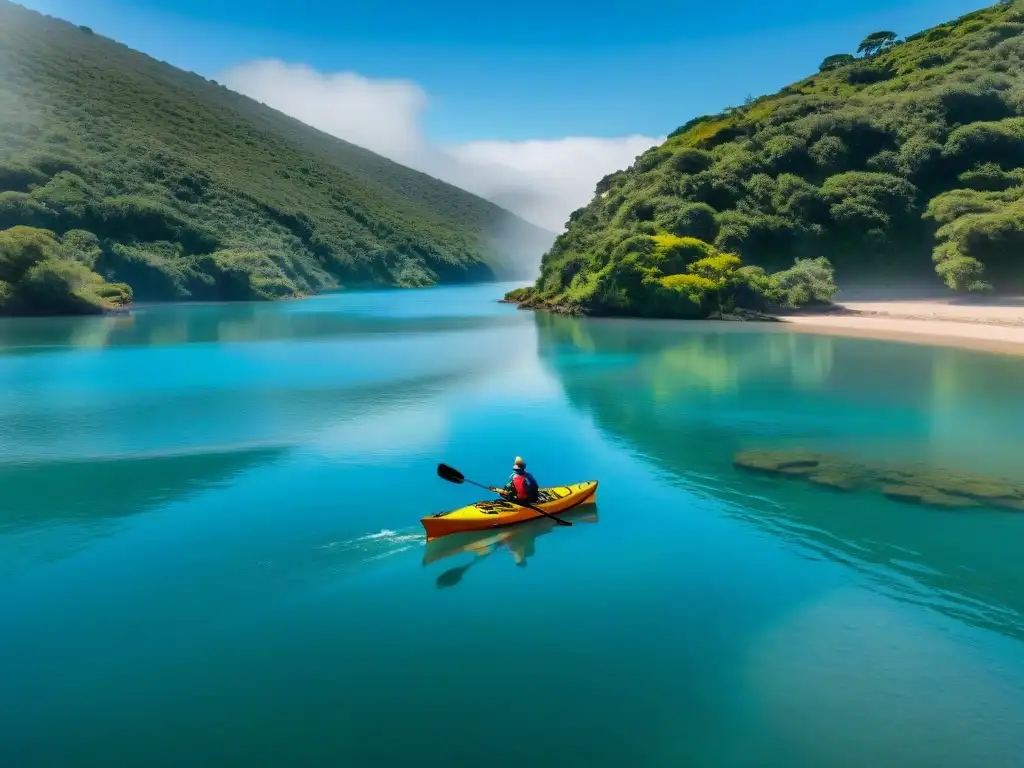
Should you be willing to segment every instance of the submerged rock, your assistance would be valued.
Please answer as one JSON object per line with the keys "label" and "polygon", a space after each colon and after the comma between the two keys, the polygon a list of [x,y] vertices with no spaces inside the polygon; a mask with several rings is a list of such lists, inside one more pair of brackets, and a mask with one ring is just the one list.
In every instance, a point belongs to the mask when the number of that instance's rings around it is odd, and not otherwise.
{"label": "submerged rock", "polygon": [[863,483],[860,478],[851,473],[844,473],[832,470],[821,472],[817,472],[808,476],[810,482],[839,490],[848,491],[853,491],[862,487]]}
{"label": "submerged rock", "polygon": [[976,501],[963,497],[958,497],[947,494],[933,488],[904,485],[886,485],[881,488],[882,494],[891,499],[912,503],[917,503],[940,507],[955,508],[975,507],[980,506]]}
{"label": "submerged rock", "polygon": [[1017,484],[1002,479],[938,470],[932,467],[871,465],[835,455],[796,450],[744,450],[734,456],[733,463],[737,468],[778,476],[804,479],[811,483],[843,491],[863,490],[876,492],[897,501],[948,509],[990,507],[1024,511],[1024,484]]}
{"label": "submerged rock", "polygon": [[745,468],[780,474],[801,474],[814,471],[819,465],[819,460],[812,454],[796,451],[791,452],[783,451],[766,451],[751,450],[738,453],[734,458],[734,464]]}

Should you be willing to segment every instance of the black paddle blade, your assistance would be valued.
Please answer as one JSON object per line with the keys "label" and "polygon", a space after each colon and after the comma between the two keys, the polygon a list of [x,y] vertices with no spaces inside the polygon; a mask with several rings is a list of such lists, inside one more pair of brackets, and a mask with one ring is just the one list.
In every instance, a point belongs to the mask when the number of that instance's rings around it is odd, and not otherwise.
{"label": "black paddle blade", "polygon": [[469,563],[450,569],[439,575],[436,580],[435,584],[438,589],[448,588],[457,585],[461,580],[464,574],[477,560],[474,560]]}
{"label": "black paddle blade", "polygon": [[447,481],[457,484],[461,484],[466,480],[463,474],[454,468],[442,463],[440,463],[437,468],[437,472],[438,476]]}

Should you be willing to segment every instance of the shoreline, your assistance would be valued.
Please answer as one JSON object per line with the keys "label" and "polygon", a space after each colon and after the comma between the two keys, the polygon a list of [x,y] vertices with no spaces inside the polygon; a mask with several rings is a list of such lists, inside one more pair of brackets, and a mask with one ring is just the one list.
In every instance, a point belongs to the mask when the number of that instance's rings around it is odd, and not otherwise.
{"label": "shoreline", "polygon": [[838,303],[834,310],[813,314],[797,314],[779,317],[792,331],[950,347],[1020,356],[1024,354],[1024,304],[1014,299],[998,304],[962,305],[945,299],[901,301],[854,301]]}
{"label": "shoreline", "polygon": [[[901,300],[862,300],[840,301],[822,310],[775,314],[743,313],[722,319],[708,318],[708,322],[768,322],[777,330],[956,348],[1024,357],[1024,299],[1017,297],[986,303],[959,303],[959,297]],[[519,301],[504,298],[499,300],[522,309],[572,316],[589,317],[578,309],[534,300]]]}

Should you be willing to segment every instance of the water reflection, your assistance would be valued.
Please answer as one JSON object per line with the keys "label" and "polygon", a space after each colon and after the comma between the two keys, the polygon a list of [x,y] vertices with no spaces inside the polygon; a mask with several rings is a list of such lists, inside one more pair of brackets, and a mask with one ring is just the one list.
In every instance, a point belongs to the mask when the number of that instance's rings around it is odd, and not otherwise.
{"label": "water reflection", "polygon": [[[469,570],[479,562],[502,550],[508,551],[517,567],[526,567],[529,561],[536,553],[535,543],[538,538],[551,532],[557,524],[543,517],[517,525],[492,531],[455,534],[430,541],[426,544],[423,560],[424,567],[464,553],[472,554],[473,558],[466,563],[450,568],[439,575],[436,580],[436,588],[441,589],[458,585]],[[597,504],[581,509],[572,510],[559,516],[574,523],[598,523]]]}
{"label": "water reflection", "polygon": [[464,288],[449,302],[443,288],[435,292],[373,292],[319,297],[308,301],[259,304],[145,306],[130,315],[93,318],[35,318],[0,320],[0,561],[12,562],[14,553],[28,563],[53,559],[123,529],[128,519],[232,483],[243,472],[301,454],[305,462],[345,462],[357,467],[415,461],[427,446],[446,439],[449,423],[443,401],[448,393],[494,376],[495,363],[506,359],[510,341],[529,331],[529,316],[494,302],[474,301],[474,288]]}
{"label": "water reflection", "polygon": [[[1024,515],[976,510],[968,514],[909,506],[873,496],[796,484],[787,479],[746,476],[732,466],[733,455],[744,449],[798,449],[834,454],[865,463],[888,461],[917,463],[937,472],[956,470],[1011,478],[1019,477],[1024,445],[1018,426],[1024,422],[1024,362],[1015,359],[958,350],[789,333],[774,326],[597,321],[555,317],[536,315],[541,358],[559,379],[569,402],[590,415],[598,427],[667,471],[682,489],[717,499],[726,512],[802,547],[810,555],[844,563],[867,575],[878,590],[1014,636],[1024,636],[1024,569],[1020,568],[1019,543],[1024,540]],[[597,358],[589,365],[578,364],[583,351]]]}
{"label": "water reflection", "polygon": [[0,517],[0,533],[8,533],[26,528],[69,522],[84,523],[136,514],[228,482],[235,475],[256,466],[273,461],[282,451],[274,448],[255,448],[239,450],[164,456],[134,456],[108,459],[0,464],[0,497],[3,501],[3,513]]}
{"label": "water reflection", "polygon": [[86,460],[40,461],[0,463],[0,574],[14,573],[29,563],[55,562],[85,549],[97,540],[113,535],[127,518],[228,485],[241,473],[276,460],[283,451],[275,448],[249,448],[173,455],[135,456]]}
{"label": "water reflection", "polygon": [[80,318],[70,317],[4,319],[0,324],[0,355],[20,355],[46,353],[63,348],[94,348],[136,346],[157,346],[264,341],[325,339],[340,336],[368,336],[379,337],[401,333],[418,334],[520,325],[528,320],[523,315],[501,311],[480,302],[445,302],[443,289],[420,301],[406,301],[406,312],[393,312],[394,293],[336,294],[299,302],[280,303],[193,304],[149,305],[137,307],[130,315]]}

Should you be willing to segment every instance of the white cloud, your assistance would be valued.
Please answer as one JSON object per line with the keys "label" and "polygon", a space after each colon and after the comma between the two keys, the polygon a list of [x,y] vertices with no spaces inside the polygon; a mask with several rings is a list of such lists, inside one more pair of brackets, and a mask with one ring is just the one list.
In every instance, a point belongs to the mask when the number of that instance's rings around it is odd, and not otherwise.
{"label": "white cloud", "polygon": [[305,65],[264,59],[239,65],[217,77],[225,85],[326,132],[481,195],[539,225],[560,233],[570,213],[590,200],[596,182],[606,174],[630,166],[637,155],[665,138],[637,135],[615,138],[576,137],[522,141],[488,140],[448,146],[432,144],[423,134],[422,119],[430,98],[417,83],[406,80],[374,80],[351,72],[321,73]]}
{"label": "white cloud", "polygon": [[422,142],[419,125],[428,96],[417,84],[402,80],[372,80],[350,72],[323,74],[303,64],[290,65],[276,60],[260,60],[231,68],[217,79],[228,87],[326,132],[394,159],[419,148]]}

